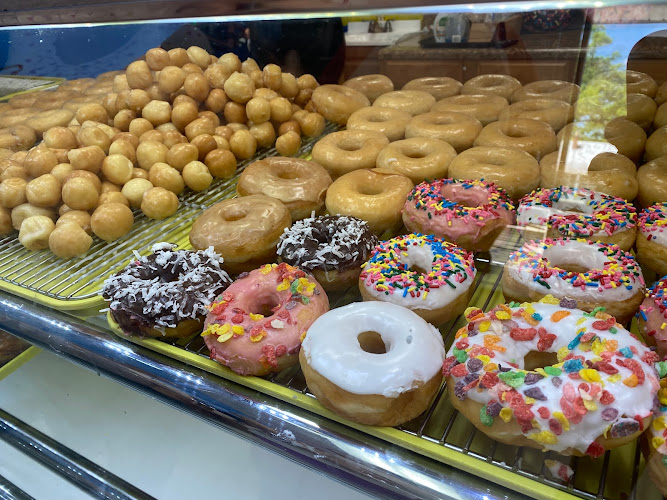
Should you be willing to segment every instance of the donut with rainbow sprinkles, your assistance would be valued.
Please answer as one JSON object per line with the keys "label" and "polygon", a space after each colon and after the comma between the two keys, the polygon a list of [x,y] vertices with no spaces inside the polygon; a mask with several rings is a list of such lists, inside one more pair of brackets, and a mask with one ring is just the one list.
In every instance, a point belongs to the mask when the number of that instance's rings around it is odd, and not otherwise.
{"label": "donut with rainbow sprinkles", "polygon": [[647,343],[652,346],[656,346],[658,355],[662,358],[667,357],[667,276],[665,276],[651,286],[647,292],[645,298],[639,308],[639,312],[637,313],[639,329]]}
{"label": "donut with rainbow sprinkles", "polygon": [[667,203],[658,203],[643,210],[638,217],[638,231],[636,240],[637,256],[642,265],[647,267],[656,272],[658,276],[663,276],[667,275]]}
{"label": "donut with rainbow sprinkles", "polygon": [[599,457],[606,451],[634,440],[649,426],[654,415],[654,398],[661,386],[655,366],[659,356],[638,340],[600,308],[589,313],[574,308],[575,301],[547,296],[538,303],[520,303],[500,304],[486,314],[476,307],[466,310],[467,325],[458,330],[443,366],[452,405],[489,437],[504,443],[555,451],[567,455]]}
{"label": "donut with rainbow sprinkles", "polygon": [[634,243],[637,229],[636,222],[636,209],[628,202],[620,198],[582,188],[557,187],[550,189],[538,189],[520,200],[517,212],[517,225],[541,231],[546,227],[546,237],[553,238],[563,237],[568,238],[583,238],[604,243],[615,244],[625,251],[629,250]]}
{"label": "donut with rainbow sprinkles", "polygon": [[368,262],[363,265],[359,281],[359,287],[364,301],[374,300],[393,303],[408,308],[432,324],[438,325],[455,318],[465,310],[473,291],[473,284],[476,273],[472,254],[453,244],[430,235],[411,234],[401,236],[379,243],[375,248]]}
{"label": "donut with rainbow sprinkles", "polygon": [[645,288],[645,281],[638,263],[631,254],[623,251],[618,246],[592,242],[584,239],[547,239],[536,242],[532,241],[526,243],[518,250],[511,254],[505,266],[501,282],[505,299],[509,301],[536,301],[549,294],[556,297],[576,300],[579,308],[589,312],[601,306],[622,324],[627,324],[637,311],[644,298]]}

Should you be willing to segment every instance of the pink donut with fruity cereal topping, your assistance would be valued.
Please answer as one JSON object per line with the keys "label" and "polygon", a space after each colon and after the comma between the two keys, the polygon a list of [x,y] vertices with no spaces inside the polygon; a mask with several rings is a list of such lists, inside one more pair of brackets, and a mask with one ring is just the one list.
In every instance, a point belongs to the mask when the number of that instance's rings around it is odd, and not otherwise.
{"label": "pink donut with fruity cereal topping", "polygon": [[537,189],[520,200],[517,212],[517,225],[544,232],[546,226],[546,238],[583,238],[599,242],[618,245],[623,251],[628,251],[634,244],[637,229],[636,222],[636,210],[632,204],[621,198],[612,196],[582,188],[557,187],[549,189]]}
{"label": "pink donut with fruity cereal topping", "polygon": [[476,307],[465,311],[468,324],[459,329],[442,367],[453,406],[489,437],[508,444],[554,451],[566,455],[599,457],[609,450],[626,444],[637,438],[650,424],[655,412],[654,399],[660,387],[658,374],[654,365],[659,357],[611,317],[599,309],[589,313],[574,308],[574,301],[547,296],[538,303],[518,303],[502,304],[485,313]]}
{"label": "pink donut with fruity cereal topping", "polygon": [[656,272],[658,276],[663,276],[667,275],[667,203],[658,203],[643,210],[638,217],[638,231],[636,240],[637,256],[642,265],[647,267]]}
{"label": "pink donut with fruity cereal topping", "polygon": [[404,224],[408,230],[414,233],[431,234],[456,244],[470,251],[487,251],[495,239],[506,226],[514,223],[515,218],[514,207],[507,193],[493,183],[477,180],[440,179],[433,182],[424,182],[416,186],[406,200],[402,215]]}
{"label": "pink donut with fruity cereal topping", "polygon": [[202,335],[213,359],[242,375],[265,375],[272,372],[278,372],[297,363],[301,342],[309,326],[321,315],[330,309],[328,299],[323,288],[312,277],[301,270],[285,263],[269,264],[240,276],[211,306],[206,318]]}

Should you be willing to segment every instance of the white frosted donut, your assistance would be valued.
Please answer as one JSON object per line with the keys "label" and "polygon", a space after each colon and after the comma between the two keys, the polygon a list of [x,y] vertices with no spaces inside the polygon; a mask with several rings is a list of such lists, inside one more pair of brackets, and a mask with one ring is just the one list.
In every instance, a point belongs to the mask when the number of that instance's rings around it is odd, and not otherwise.
{"label": "white frosted donut", "polygon": [[459,94],[462,87],[461,82],[449,77],[422,77],[410,81],[403,86],[403,90],[416,90],[428,92],[430,94],[437,100],[441,100],[441,99]]}
{"label": "white frosted donut", "polygon": [[393,303],[410,309],[429,322],[438,325],[454,318],[464,311],[469,301],[476,272],[473,261],[472,254],[457,246],[431,235],[408,234],[378,243],[368,262],[363,265],[359,281],[359,288],[364,299]]}
{"label": "white frosted donut", "polygon": [[488,95],[494,95],[502,97],[509,101],[513,93],[522,87],[521,82],[512,76],[497,74],[486,74],[474,77],[465,82],[461,90],[461,94]]}
{"label": "white frosted donut", "polygon": [[424,91],[412,90],[400,90],[386,93],[378,97],[373,104],[374,107],[387,107],[407,112],[414,116],[425,113],[431,110],[436,100],[432,95]]}
{"label": "white frosted donut", "polygon": [[451,111],[466,114],[474,117],[481,122],[482,125],[486,125],[497,120],[501,112],[509,106],[507,100],[497,95],[459,95],[443,99],[437,102],[433,107],[431,111],[435,112],[446,111]]}
{"label": "white frosted donut", "polygon": [[635,314],[644,297],[645,284],[641,269],[632,255],[621,250],[618,246],[596,243],[582,239],[547,239],[537,242],[527,242],[517,251],[511,254],[505,266],[502,280],[503,294],[506,300],[522,302],[538,300],[549,294],[559,299],[565,298],[577,300],[577,308],[590,312],[600,305],[621,323],[626,324]]}
{"label": "white frosted donut", "polygon": [[[418,416],[427,408],[442,379],[441,369],[445,352],[441,333],[411,311],[393,304],[378,302],[355,303],[332,310],[318,318],[308,329],[300,354],[300,361],[308,387],[322,404],[344,417],[365,424],[394,426]],[[375,331],[381,339],[373,349],[369,349],[361,334]]]}

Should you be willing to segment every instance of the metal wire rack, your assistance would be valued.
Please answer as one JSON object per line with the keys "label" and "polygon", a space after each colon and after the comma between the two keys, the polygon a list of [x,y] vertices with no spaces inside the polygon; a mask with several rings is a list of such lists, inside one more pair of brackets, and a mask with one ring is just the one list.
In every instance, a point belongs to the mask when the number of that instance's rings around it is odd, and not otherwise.
{"label": "metal wire rack", "polygon": [[[566,457],[553,452],[546,453],[535,449],[507,445],[494,441],[479,431],[451,405],[447,396],[447,384],[443,384],[429,409],[419,417],[401,426],[399,430],[415,438],[417,452],[421,440],[437,444],[537,482],[551,489],[549,495],[540,490],[539,496],[552,498],[557,495],[565,493],[580,498],[600,500],[606,499],[613,500],[660,498],[648,481],[638,494],[638,481],[643,464],[643,460],[638,443],[633,443],[606,453],[604,457],[594,460],[587,457]],[[500,288],[503,266],[511,252],[520,246],[523,238],[515,228],[509,228],[500,236],[490,254],[477,256],[476,263],[478,273],[474,283],[474,292],[471,303],[486,310],[504,301]],[[269,377],[270,382],[311,397],[299,365]],[[208,359],[209,352],[201,337],[197,336],[185,341],[163,342]],[[546,464],[545,460],[555,460],[571,467],[574,473],[568,481],[552,476]],[[447,347],[453,342],[455,332],[465,323],[465,319],[461,316],[455,320],[442,326],[441,330]],[[361,299],[358,291],[349,290],[344,293],[330,296],[332,309]]]}
{"label": "metal wire rack", "polygon": [[[149,220],[140,210],[134,210],[135,222],[131,231],[117,242],[108,243],[96,238],[86,256],[80,259],[61,260],[47,250],[34,252],[26,249],[18,240],[15,234],[0,239],[0,287],[4,283],[52,299],[68,301],[67,308],[76,309],[76,302],[97,297],[105,278],[112,272],[123,266],[132,258],[134,250],[145,251],[147,247],[156,242],[167,241],[185,244],[191,225],[200,214],[211,205],[236,194],[236,185],[238,178],[247,165],[264,158],[277,155],[275,148],[261,150],[251,159],[240,163],[234,176],[230,179],[216,180],[208,190],[201,192],[188,191],[180,198],[180,206],[176,214],[162,221]],[[296,156],[302,156],[309,153],[313,145],[319,138],[307,138]],[[323,133],[327,134],[339,128],[334,124],[328,124]]]}

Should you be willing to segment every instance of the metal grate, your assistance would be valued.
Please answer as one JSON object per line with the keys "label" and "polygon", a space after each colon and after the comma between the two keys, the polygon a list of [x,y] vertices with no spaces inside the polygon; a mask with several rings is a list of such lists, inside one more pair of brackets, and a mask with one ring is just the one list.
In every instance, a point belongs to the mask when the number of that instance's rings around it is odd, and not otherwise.
{"label": "metal grate", "polygon": [[[98,297],[105,277],[124,265],[132,258],[134,250],[145,251],[148,245],[161,241],[167,241],[185,244],[191,224],[210,205],[235,195],[238,178],[247,165],[264,158],[277,155],[276,149],[263,149],[251,159],[240,163],[234,176],[229,179],[214,181],[212,187],[203,192],[188,191],[180,198],[180,207],[175,215],[161,221],[150,220],[139,210],[134,211],[135,222],[131,231],[124,237],[111,244],[96,238],[88,253],[81,259],[61,260],[47,250],[32,252],[23,247],[14,234],[0,239],[0,287],[4,283],[53,299],[69,301],[68,308],[74,302]],[[318,138],[307,138],[296,156],[307,155]],[[323,134],[331,133],[339,127],[334,124],[328,124]]]}
{"label": "metal grate", "polygon": [[[414,438],[434,443],[538,482],[547,487],[585,499],[614,500],[641,498],[661,498],[650,487],[646,493],[637,494],[636,488],[643,463],[639,447],[636,442],[606,453],[603,458],[595,460],[585,457],[566,457],[553,452],[545,453],[535,449],[507,445],[494,441],[476,429],[470,422],[450,405],[444,383],[429,409],[419,417],[398,428]],[[499,286],[503,271],[503,266],[511,252],[520,246],[522,239],[520,233],[513,228],[509,228],[500,236],[490,254],[476,256],[477,275],[471,304],[487,310],[504,300]],[[269,381],[305,395],[313,397],[308,390],[299,365],[269,377]],[[209,352],[201,337],[197,336],[192,339],[169,344],[209,359]],[[575,472],[567,482],[551,475],[544,460],[556,460],[571,467]],[[442,326],[441,330],[447,347],[453,342],[454,334],[465,322],[465,318],[461,317]],[[332,309],[361,299],[358,291],[330,295]]]}

